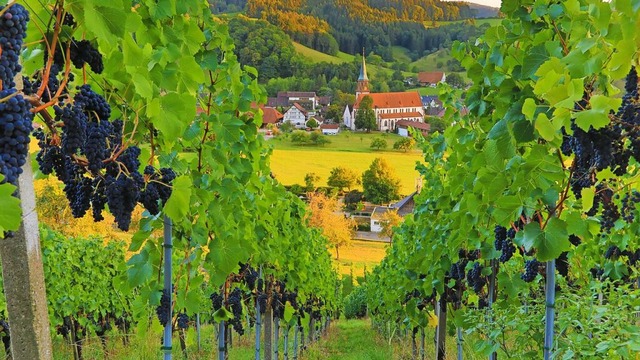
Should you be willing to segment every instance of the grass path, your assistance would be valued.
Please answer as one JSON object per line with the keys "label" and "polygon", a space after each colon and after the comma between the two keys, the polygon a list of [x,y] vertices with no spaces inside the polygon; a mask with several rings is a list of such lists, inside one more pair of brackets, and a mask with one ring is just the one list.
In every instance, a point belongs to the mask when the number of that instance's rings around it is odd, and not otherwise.
{"label": "grass path", "polygon": [[302,356],[301,360],[379,360],[388,360],[393,359],[393,349],[373,331],[369,324],[369,320],[341,320],[334,323],[331,328],[328,335],[316,343],[309,347],[308,351]]}

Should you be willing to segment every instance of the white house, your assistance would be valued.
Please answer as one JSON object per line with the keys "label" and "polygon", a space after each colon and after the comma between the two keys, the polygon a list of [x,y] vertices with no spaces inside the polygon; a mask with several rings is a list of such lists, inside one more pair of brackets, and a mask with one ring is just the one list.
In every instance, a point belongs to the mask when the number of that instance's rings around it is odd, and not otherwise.
{"label": "white house", "polygon": [[392,208],[384,206],[376,206],[373,211],[371,215],[370,231],[373,232],[381,232],[382,230],[382,223],[383,215],[387,212],[393,210]]}
{"label": "white house", "polygon": [[338,124],[324,124],[320,125],[320,127],[321,130],[324,135],[337,135],[339,131],[339,127],[340,128]]}
{"label": "white house", "polygon": [[296,127],[302,129],[306,128],[307,115],[307,111],[303,107],[297,103],[295,103],[284,113],[283,122],[287,122],[288,121]]}

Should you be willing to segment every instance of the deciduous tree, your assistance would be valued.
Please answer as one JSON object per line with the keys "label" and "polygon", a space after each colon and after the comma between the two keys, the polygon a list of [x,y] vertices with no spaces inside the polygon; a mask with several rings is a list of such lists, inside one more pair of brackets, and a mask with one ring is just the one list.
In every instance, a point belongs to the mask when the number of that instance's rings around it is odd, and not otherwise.
{"label": "deciduous tree", "polygon": [[406,152],[410,150],[414,147],[416,142],[413,138],[409,137],[404,137],[401,139],[397,140],[394,144],[393,148],[397,150],[402,150]]}
{"label": "deciduous tree", "polygon": [[354,170],[339,166],[341,167],[334,167],[331,171],[326,185],[337,188],[342,192],[346,187],[349,191],[355,185],[360,183],[360,177]]}
{"label": "deciduous tree", "polygon": [[394,173],[394,171],[388,163],[382,158],[376,158],[371,164],[369,168],[362,174],[362,182],[365,199],[376,204],[385,204],[400,198],[400,181]]}
{"label": "deciduous tree", "polygon": [[329,241],[336,250],[336,259],[339,259],[339,248],[349,244],[355,232],[356,224],[354,220],[345,216],[340,210],[340,205],[337,198],[328,197],[322,194],[315,193],[310,195],[309,200],[309,206],[311,210],[311,215],[308,219],[310,225],[322,229],[323,234],[327,237]]}
{"label": "deciduous tree", "polygon": [[387,148],[388,144],[386,140],[382,138],[374,138],[371,143],[370,148],[379,150]]}
{"label": "deciduous tree", "polygon": [[373,101],[371,97],[367,95],[365,95],[360,102],[360,105],[356,113],[355,122],[355,126],[359,129],[363,129],[369,132],[373,129],[376,129],[376,119],[374,110],[372,109]]}
{"label": "deciduous tree", "polygon": [[396,209],[387,211],[383,214],[380,222],[382,229],[380,233],[379,232],[379,237],[388,237],[391,239],[393,236],[393,228],[401,224],[403,219],[398,213]]}

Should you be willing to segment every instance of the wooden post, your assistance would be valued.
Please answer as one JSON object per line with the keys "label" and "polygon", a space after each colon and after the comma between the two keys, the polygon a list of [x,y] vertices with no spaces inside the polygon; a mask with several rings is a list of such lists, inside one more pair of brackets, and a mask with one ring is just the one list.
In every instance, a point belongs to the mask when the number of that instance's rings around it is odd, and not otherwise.
{"label": "wooden post", "polygon": [[2,261],[2,272],[7,305],[8,318],[10,326],[11,353],[14,360],[29,360],[36,359],[47,360],[52,359],[52,346],[48,313],[37,215],[35,207],[35,197],[30,160],[28,158],[26,164],[22,167],[23,171],[18,180],[18,197],[21,201],[22,217],[22,222],[18,231],[10,233],[0,240],[0,257]]}

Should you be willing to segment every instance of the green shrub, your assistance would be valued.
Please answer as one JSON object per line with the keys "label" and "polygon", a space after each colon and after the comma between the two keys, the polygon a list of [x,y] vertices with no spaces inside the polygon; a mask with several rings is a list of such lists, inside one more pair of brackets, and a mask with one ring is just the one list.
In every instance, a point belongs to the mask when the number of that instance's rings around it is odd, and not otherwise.
{"label": "green shrub", "polygon": [[366,314],[367,305],[366,290],[365,286],[357,286],[344,300],[344,314],[347,319],[360,318],[364,317]]}

